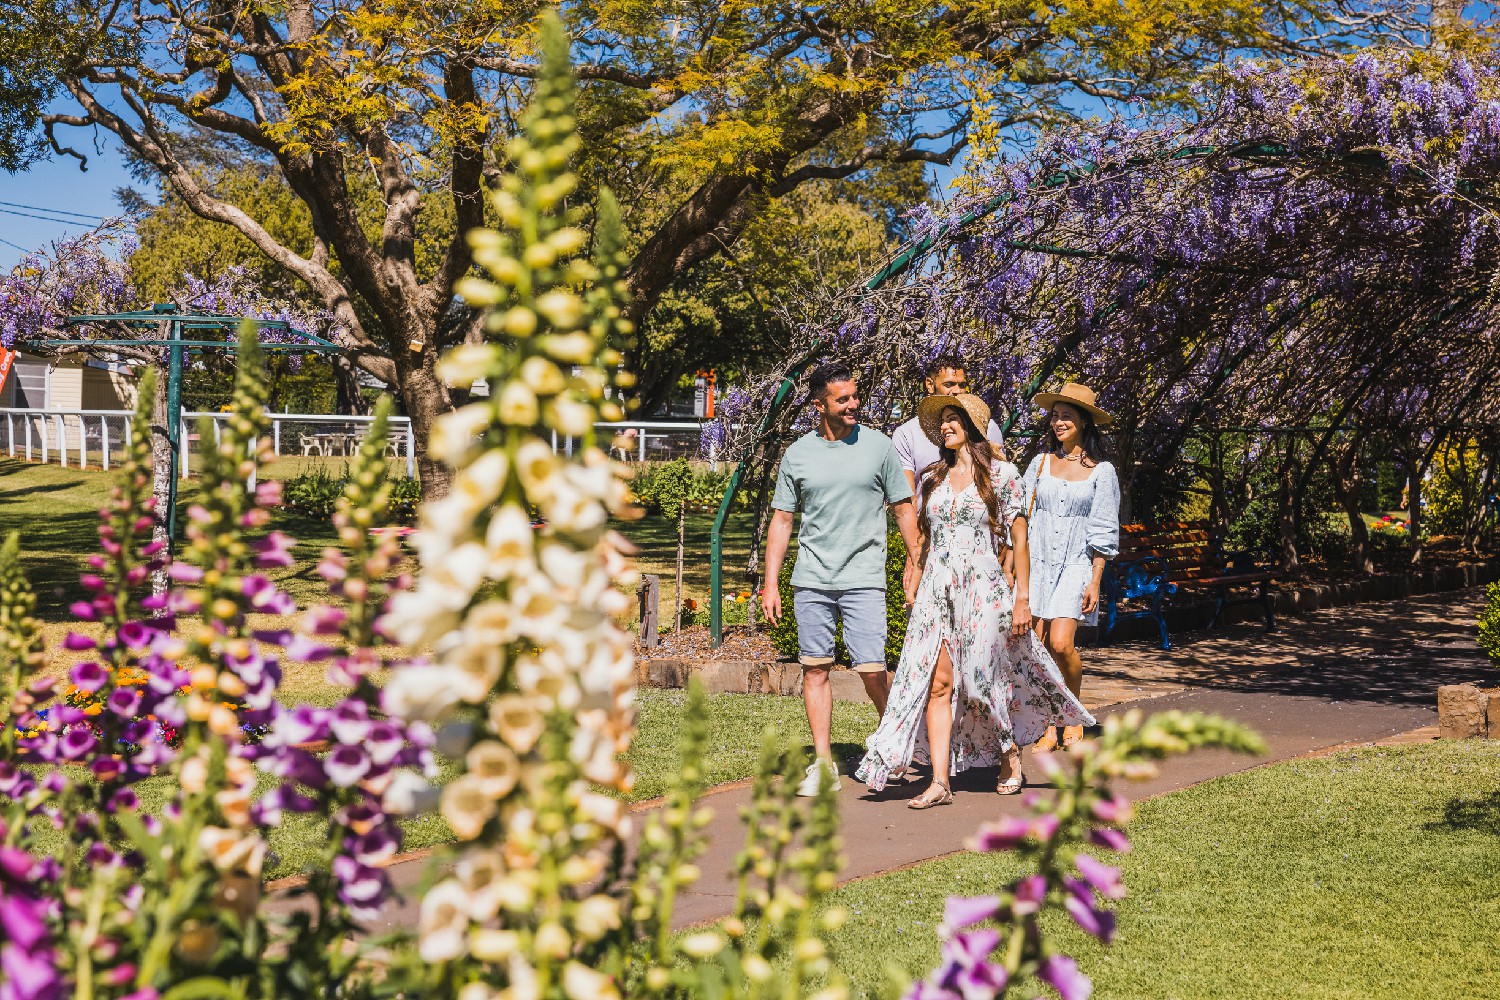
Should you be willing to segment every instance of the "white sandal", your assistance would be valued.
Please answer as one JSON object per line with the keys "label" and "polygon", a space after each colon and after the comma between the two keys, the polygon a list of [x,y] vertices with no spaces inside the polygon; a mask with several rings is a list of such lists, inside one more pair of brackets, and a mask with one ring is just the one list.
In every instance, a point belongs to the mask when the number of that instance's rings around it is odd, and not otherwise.
{"label": "white sandal", "polygon": [[1025,778],[1024,773],[1021,769],[1021,755],[1019,747],[1015,747],[1003,757],[1005,765],[1009,765],[1012,773],[1009,778],[1002,778],[997,782],[996,791],[998,795],[1013,795],[1019,793],[1025,785]]}

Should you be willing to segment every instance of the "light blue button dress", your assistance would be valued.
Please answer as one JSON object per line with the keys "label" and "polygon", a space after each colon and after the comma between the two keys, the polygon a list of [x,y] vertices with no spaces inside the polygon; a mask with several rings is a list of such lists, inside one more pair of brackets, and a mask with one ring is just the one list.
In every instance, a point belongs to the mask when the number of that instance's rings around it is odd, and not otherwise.
{"label": "light blue button dress", "polygon": [[1036,501],[1028,527],[1028,546],[1030,554],[1029,600],[1033,616],[1042,619],[1073,618],[1090,625],[1097,624],[1098,609],[1086,616],[1081,611],[1083,593],[1092,577],[1092,560],[1096,555],[1111,559],[1119,552],[1119,518],[1120,490],[1114,465],[1104,461],[1093,468],[1088,478],[1077,482],[1063,481],[1050,473],[1050,466],[1060,460],[1054,455],[1049,460],[1049,472],[1041,474],[1043,456],[1037,456],[1028,467],[1024,482],[1029,496],[1035,495]]}

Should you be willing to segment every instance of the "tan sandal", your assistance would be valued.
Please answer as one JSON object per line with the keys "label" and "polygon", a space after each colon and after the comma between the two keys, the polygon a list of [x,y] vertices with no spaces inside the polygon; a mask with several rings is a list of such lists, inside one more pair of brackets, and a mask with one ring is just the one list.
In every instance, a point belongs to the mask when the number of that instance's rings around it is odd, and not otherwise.
{"label": "tan sandal", "polygon": [[1068,748],[1080,742],[1084,736],[1084,726],[1068,726],[1063,729],[1062,747]]}
{"label": "tan sandal", "polygon": [[[934,780],[924,792],[918,797],[908,801],[907,808],[915,810],[923,810],[938,806],[952,804],[954,800],[951,789],[947,784]],[[941,789],[940,793],[935,797],[931,797],[934,789]]]}
{"label": "tan sandal", "polygon": [[1058,745],[1056,730],[1053,726],[1047,727],[1042,736],[1033,746],[1035,750],[1042,752],[1049,752],[1056,749]]}
{"label": "tan sandal", "polygon": [[1008,766],[1011,772],[1011,776],[1007,778],[1002,778],[997,782],[996,791],[998,795],[1013,795],[1019,793],[1025,785],[1025,778],[1024,773],[1021,769],[1021,754],[1019,748],[1014,748],[1012,752],[1006,754],[1004,760],[1004,766]]}

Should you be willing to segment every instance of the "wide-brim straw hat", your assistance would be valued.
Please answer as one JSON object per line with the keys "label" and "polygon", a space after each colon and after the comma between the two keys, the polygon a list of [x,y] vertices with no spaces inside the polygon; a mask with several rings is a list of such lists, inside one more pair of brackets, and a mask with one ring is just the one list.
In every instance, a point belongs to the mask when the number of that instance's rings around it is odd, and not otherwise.
{"label": "wide-brim straw hat", "polygon": [[919,405],[917,415],[922,430],[933,443],[943,448],[943,442],[940,429],[942,411],[949,406],[965,412],[983,439],[991,419],[990,409],[981,398],[973,394],[965,393],[954,395],[934,395],[926,397]]}
{"label": "wide-brim straw hat", "polygon": [[1056,393],[1040,393],[1033,398],[1033,403],[1044,410],[1050,411],[1053,405],[1059,402],[1064,402],[1090,414],[1099,428],[1108,427],[1113,421],[1113,416],[1096,405],[1096,394],[1091,388],[1077,383],[1067,383]]}

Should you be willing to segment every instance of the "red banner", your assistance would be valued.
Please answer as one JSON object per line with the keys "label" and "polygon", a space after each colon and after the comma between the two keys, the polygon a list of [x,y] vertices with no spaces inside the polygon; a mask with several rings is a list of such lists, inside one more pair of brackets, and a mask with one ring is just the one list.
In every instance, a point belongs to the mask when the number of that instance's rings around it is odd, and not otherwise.
{"label": "red banner", "polygon": [[6,382],[11,370],[16,353],[0,345],[0,392],[3,392]]}

